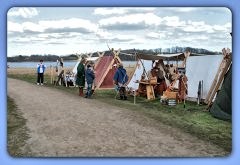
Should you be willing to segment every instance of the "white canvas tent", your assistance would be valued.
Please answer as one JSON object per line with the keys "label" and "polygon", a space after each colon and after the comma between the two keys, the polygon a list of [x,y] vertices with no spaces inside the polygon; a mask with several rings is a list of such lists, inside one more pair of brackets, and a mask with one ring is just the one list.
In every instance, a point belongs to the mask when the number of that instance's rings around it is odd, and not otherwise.
{"label": "white canvas tent", "polygon": [[[203,91],[202,98],[205,99],[211,86],[218,69],[219,66],[223,57],[222,55],[205,55],[201,56],[189,56],[186,62],[186,75],[188,79],[188,97],[191,98],[197,98],[197,96],[199,81],[203,81]],[[165,60],[169,57],[180,55],[181,54],[172,54],[170,55],[164,55],[164,59],[163,57],[159,55],[154,57],[147,55],[139,55],[140,58],[143,58],[140,63],[140,61],[137,62],[135,70],[128,84],[128,88],[132,89],[133,90],[137,90],[139,85],[136,81],[141,79],[141,75],[143,74],[143,68],[142,64],[143,63],[144,66],[146,71],[147,71],[151,70],[152,66],[152,60],[157,60],[162,58]],[[182,61],[182,58],[178,58],[181,59]]]}
{"label": "white canvas tent", "polygon": [[[96,63],[99,58],[100,57],[90,57],[86,58],[88,60],[86,61],[91,61],[95,63]],[[77,68],[80,61],[80,58],[75,65],[72,71],[75,75],[77,72]]]}
{"label": "white canvas tent", "polygon": [[188,79],[188,97],[191,98],[197,98],[197,96],[199,81],[203,81],[203,89],[202,98],[205,99],[211,86],[218,69],[223,57],[222,55],[205,55],[203,56],[190,56],[187,61],[186,66],[186,75]]}
{"label": "white canvas tent", "polygon": [[153,60],[157,60],[161,59],[165,60],[169,59],[170,60],[176,59],[174,60],[184,60],[185,56],[184,53],[180,53],[176,54],[172,54],[158,55],[154,55],[138,54],[138,58],[142,60],[141,61],[137,61],[136,65],[135,70],[132,77],[130,79],[128,84],[128,88],[132,89],[133,90],[137,90],[139,85],[140,84],[136,83],[136,80],[140,80],[141,78],[141,76],[144,72],[144,67],[146,72],[150,71],[152,68],[152,62]]}

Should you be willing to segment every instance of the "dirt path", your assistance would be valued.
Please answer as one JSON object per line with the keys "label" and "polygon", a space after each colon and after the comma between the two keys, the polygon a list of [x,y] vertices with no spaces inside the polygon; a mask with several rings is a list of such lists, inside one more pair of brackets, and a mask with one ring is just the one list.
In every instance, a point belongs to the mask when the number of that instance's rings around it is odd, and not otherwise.
{"label": "dirt path", "polygon": [[206,156],[225,155],[224,151],[216,146],[198,139],[177,129],[165,125],[136,112],[106,104],[94,99],[86,99],[55,89],[39,86],[22,81],[8,78],[8,95],[14,99],[19,109],[27,120],[27,126],[30,131],[30,138],[27,142],[26,148],[30,148],[33,155],[38,157],[41,156],[127,156],[159,156],[163,157],[168,156]]}

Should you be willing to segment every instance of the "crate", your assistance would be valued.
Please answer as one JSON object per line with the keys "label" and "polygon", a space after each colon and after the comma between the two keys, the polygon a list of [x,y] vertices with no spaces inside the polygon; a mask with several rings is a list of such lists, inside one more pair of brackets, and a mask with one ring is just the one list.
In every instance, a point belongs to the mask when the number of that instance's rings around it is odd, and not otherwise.
{"label": "crate", "polygon": [[178,92],[173,92],[166,91],[163,93],[165,94],[163,95],[169,99],[173,99],[177,100]]}
{"label": "crate", "polygon": [[157,84],[157,78],[156,77],[150,78],[149,84],[150,83],[151,84]]}
{"label": "crate", "polygon": [[146,85],[147,97],[148,100],[156,99],[155,98],[154,90],[152,85]]}

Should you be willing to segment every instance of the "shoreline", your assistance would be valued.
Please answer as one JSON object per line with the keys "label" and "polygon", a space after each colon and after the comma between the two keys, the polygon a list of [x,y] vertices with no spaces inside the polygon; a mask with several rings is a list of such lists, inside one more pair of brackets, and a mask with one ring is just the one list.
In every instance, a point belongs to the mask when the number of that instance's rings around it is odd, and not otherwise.
{"label": "shoreline", "polygon": [[[35,68],[22,67],[18,67],[16,68],[7,68],[7,74],[17,74],[21,75],[28,74],[33,75],[37,74],[37,69]],[[128,71],[126,72],[130,75],[133,74],[134,70],[134,67],[130,66],[132,67],[126,67],[124,68]],[[49,67],[47,67],[45,74],[46,75],[51,75],[50,71],[51,73],[51,71]],[[65,67],[64,69],[65,71],[69,71],[73,70],[73,67]],[[53,74],[57,73],[56,74],[58,73],[56,71],[55,73],[53,69]]]}

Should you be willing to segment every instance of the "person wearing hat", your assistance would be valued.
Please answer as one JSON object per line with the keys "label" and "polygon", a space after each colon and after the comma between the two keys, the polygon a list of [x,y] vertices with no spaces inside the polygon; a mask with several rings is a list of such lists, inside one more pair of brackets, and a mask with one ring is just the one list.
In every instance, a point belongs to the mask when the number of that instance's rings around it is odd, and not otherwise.
{"label": "person wearing hat", "polygon": [[128,81],[128,76],[125,69],[124,70],[123,65],[124,64],[120,63],[116,66],[118,66],[118,68],[114,75],[114,79],[113,77],[114,82],[117,86],[119,90],[120,98],[121,100],[125,99],[123,100],[127,100],[126,91],[126,84]]}
{"label": "person wearing hat", "polygon": [[37,64],[37,75],[38,73],[37,80],[37,85],[41,85],[39,84],[43,85],[44,79],[44,72],[46,68],[46,65],[43,64],[43,60],[41,59],[39,64]]}
{"label": "person wearing hat", "polygon": [[86,62],[86,60],[83,56],[82,58],[78,65],[77,70],[76,80],[75,84],[78,85],[79,89],[79,96],[83,97],[84,96],[83,91],[83,89],[85,85],[85,69],[84,65]]}

